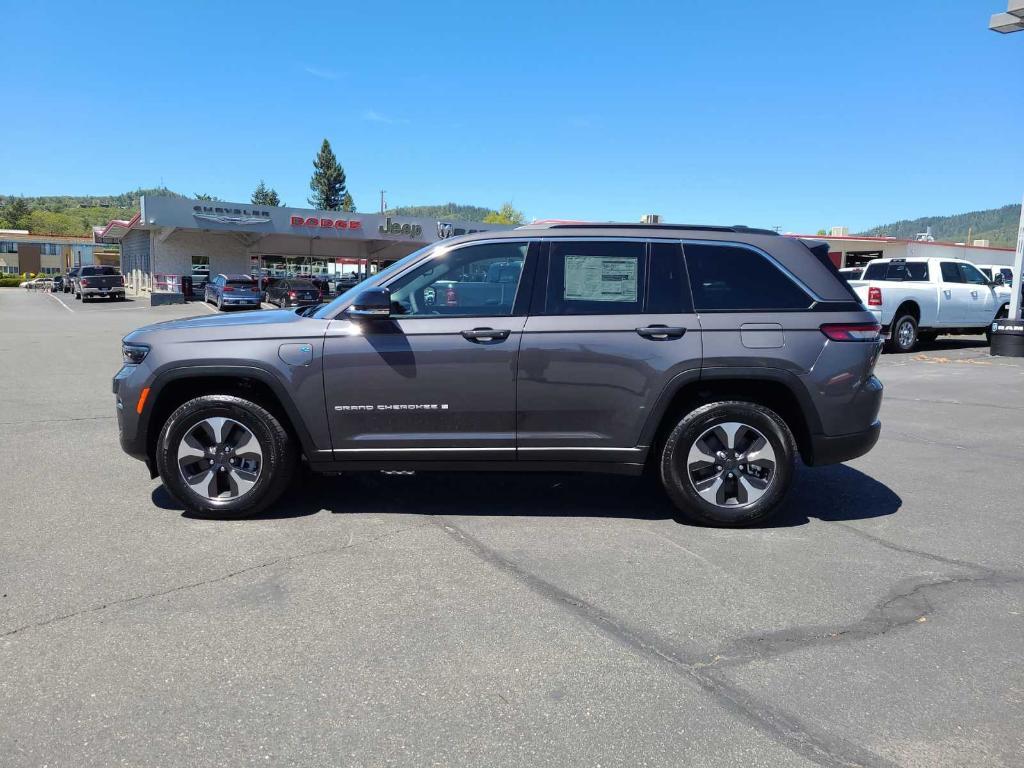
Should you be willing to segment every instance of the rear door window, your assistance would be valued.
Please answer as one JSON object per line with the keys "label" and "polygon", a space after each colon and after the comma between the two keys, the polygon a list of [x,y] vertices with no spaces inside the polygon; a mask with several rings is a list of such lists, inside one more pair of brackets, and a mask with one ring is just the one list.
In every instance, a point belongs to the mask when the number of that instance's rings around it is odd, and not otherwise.
{"label": "rear door window", "polygon": [[668,314],[693,313],[693,306],[680,243],[652,242],[650,248],[647,300],[645,311],[651,314]]}
{"label": "rear door window", "polygon": [[940,262],[940,269],[942,282],[947,283],[963,283],[964,279],[957,262]]}
{"label": "rear door window", "polygon": [[703,244],[686,243],[684,247],[685,260],[692,292],[694,307],[698,312],[799,310],[809,308],[814,300],[797,283],[761,253],[746,247],[711,243]]}
{"label": "rear door window", "polygon": [[608,315],[639,314],[643,312],[647,275],[646,243],[639,241],[575,241],[555,240],[550,244],[545,307],[544,315]]}

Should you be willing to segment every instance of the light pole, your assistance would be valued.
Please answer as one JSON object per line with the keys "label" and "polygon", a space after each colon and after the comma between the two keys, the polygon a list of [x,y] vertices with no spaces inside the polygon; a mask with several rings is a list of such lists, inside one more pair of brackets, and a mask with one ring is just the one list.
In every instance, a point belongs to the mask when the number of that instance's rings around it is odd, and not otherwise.
{"label": "light pole", "polygon": [[[1013,284],[1011,288],[1011,298],[1008,319],[993,324],[990,353],[994,355],[1024,357],[1024,325],[1021,314],[1021,298],[1024,279],[1024,203],[1022,203],[1014,265]],[[989,25],[990,30],[1003,34],[1024,31],[1024,0],[1008,0],[1007,12],[992,15]]]}

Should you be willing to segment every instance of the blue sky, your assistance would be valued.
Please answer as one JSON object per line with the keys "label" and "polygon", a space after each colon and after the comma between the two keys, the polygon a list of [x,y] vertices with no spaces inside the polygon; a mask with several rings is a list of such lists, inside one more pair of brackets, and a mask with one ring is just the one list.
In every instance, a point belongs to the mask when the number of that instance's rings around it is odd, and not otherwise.
{"label": "blue sky", "polygon": [[0,123],[0,194],[102,194],[161,184],[184,193],[208,192],[229,200],[246,200],[261,176],[291,205],[305,205],[312,157],[327,136],[344,166],[359,210],[373,212],[383,186],[392,205],[462,202],[496,207],[508,199],[532,217],[634,220],[647,211],[677,221],[774,226],[804,232],[842,223],[856,229],[906,217],[959,212],[1017,202],[1024,191],[1024,155],[1018,147],[1024,116],[1024,33],[1002,36],[987,31],[988,15],[1004,7],[1002,0],[698,1],[459,3],[362,3],[180,2],[118,4],[0,1],[5,47],[0,79],[5,114]]}

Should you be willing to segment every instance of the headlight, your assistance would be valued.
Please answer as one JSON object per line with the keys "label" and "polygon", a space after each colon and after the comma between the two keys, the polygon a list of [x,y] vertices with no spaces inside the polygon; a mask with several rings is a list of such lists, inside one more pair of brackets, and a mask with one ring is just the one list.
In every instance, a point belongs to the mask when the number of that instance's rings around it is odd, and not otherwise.
{"label": "headlight", "polygon": [[140,364],[145,358],[149,351],[149,347],[142,345],[122,343],[122,348],[123,360],[125,364]]}

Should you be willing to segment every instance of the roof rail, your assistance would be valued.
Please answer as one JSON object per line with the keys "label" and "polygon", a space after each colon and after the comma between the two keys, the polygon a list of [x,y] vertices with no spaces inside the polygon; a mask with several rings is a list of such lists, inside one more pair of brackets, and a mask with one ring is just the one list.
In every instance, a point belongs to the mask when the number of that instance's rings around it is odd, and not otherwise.
{"label": "roof rail", "polygon": [[575,222],[543,221],[518,227],[522,229],[629,229],[654,230],[683,230],[725,232],[769,235],[776,236],[778,232],[771,229],[754,228],[743,225],[724,226],[718,225],[677,224],[665,223],[654,224],[636,223],[596,222]]}

